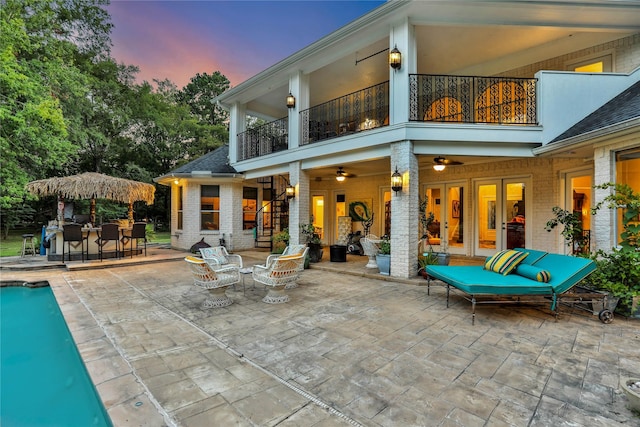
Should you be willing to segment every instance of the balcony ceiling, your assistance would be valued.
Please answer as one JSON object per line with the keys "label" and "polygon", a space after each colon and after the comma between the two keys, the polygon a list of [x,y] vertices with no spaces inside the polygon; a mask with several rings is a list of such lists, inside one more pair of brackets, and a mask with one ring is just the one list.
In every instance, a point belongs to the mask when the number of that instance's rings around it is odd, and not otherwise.
{"label": "balcony ceiling", "polygon": [[[418,73],[487,76],[500,74],[519,67],[624,37],[630,34],[614,32],[577,32],[569,29],[559,28],[472,27],[429,26],[416,28]],[[310,106],[315,105],[373,85],[389,79],[390,70],[387,51],[367,59],[362,59],[388,47],[388,40],[384,39],[348,54],[336,61],[310,73]],[[288,90],[288,85],[283,85],[278,89],[265,94],[248,105],[251,110],[263,111],[275,118],[284,117],[287,113],[284,103]],[[356,60],[363,60],[356,65]]]}
{"label": "balcony ceiling", "polygon": [[415,29],[417,73],[489,76],[508,72],[513,69],[624,37],[640,31],[640,3],[636,1],[541,2],[449,1],[426,0],[413,2],[389,2],[268,69],[237,89],[235,99],[247,103],[249,112],[279,118],[287,114],[283,99],[289,91],[288,77],[299,71],[310,76],[311,91],[309,105],[312,106],[389,79],[391,72],[387,62],[387,52],[376,55],[355,65],[355,61],[389,47],[389,29],[397,25],[407,16]]}

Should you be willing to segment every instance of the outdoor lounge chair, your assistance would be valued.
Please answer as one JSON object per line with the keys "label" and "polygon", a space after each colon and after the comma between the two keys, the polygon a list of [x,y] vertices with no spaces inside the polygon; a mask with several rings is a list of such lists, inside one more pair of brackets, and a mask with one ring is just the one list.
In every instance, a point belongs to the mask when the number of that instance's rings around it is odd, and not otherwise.
{"label": "outdoor lounge chair", "polygon": [[233,265],[215,270],[211,269],[209,264],[202,259],[190,256],[185,258],[194,278],[194,285],[208,290],[210,295],[202,304],[202,308],[216,308],[229,306],[233,302],[230,298],[226,296],[225,292],[228,287],[234,285],[240,281],[240,276],[239,269]]}
{"label": "outdoor lounge chair", "polygon": [[285,303],[289,301],[289,297],[285,292],[287,285],[294,283],[299,279],[300,272],[304,270],[304,264],[308,248],[304,249],[303,253],[295,255],[282,255],[276,258],[268,265],[254,265],[252,275],[254,281],[263,284],[269,288],[267,295],[263,298],[263,302],[272,304]]}
{"label": "outdoor lounge chair", "polygon": [[[558,306],[566,292],[596,269],[594,261],[585,258],[554,254],[534,250],[517,248],[513,251],[503,251],[507,257],[509,252],[526,253],[525,257],[511,266],[507,265],[512,259],[501,264],[490,262],[502,254],[500,252],[486,262],[484,266],[451,266],[429,265],[425,269],[429,276],[428,289],[432,279],[438,279],[446,284],[447,308],[451,289],[457,291],[472,304],[472,325],[475,321],[475,306],[479,303],[514,303],[535,302],[549,304],[552,312],[558,317]],[[494,267],[503,268],[499,272]]]}

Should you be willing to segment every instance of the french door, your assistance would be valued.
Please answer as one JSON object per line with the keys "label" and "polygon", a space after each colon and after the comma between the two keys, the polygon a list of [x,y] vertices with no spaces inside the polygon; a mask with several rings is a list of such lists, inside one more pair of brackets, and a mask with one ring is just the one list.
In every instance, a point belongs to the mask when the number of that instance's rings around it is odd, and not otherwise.
{"label": "french door", "polygon": [[527,193],[530,191],[529,178],[515,178],[475,181],[475,255],[491,255],[500,250],[527,246],[526,213],[526,208],[531,205],[527,202],[529,197]]}
{"label": "french door", "polygon": [[465,212],[465,199],[464,201],[465,189],[463,183],[448,183],[443,185],[430,186],[426,188],[425,194],[428,198],[427,209],[427,213],[432,212],[434,216],[433,228],[430,232],[431,236],[430,243],[434,250],[439,251],[447,251],[454,254],[465,254],[465,235],[464,230]]}

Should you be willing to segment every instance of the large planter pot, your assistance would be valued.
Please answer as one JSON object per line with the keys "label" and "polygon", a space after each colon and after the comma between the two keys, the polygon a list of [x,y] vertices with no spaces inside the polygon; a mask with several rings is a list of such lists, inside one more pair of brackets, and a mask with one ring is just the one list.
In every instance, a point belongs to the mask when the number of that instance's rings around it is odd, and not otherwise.
{"label": "large planter pot", "polygon": [[450,259],[450,254],[448,253],[444,253],[438,252],[437,254],[438,260],[438,264],[441,265],[449,265]]}
{"label": "large planter pot", "polygon": [[309,255],[310,262],[315,263],[320,262],[322,258],[323,254],[322,245],[319,243],[308,243],[307,245],[309,248],[308,256]]}
{"label": "large planter pot", "polygon": [[376,261],[380,274],[386,275],[389,276],[390,274],[390,255],[382,254],[377,254],[376,257]]}
{"label": "large planter pot", "polygon": [[640,378],[628,378],[621,381],[621,386],[623,390],[626,394],[629,401],[629,408],[635,411],[640,412]]}

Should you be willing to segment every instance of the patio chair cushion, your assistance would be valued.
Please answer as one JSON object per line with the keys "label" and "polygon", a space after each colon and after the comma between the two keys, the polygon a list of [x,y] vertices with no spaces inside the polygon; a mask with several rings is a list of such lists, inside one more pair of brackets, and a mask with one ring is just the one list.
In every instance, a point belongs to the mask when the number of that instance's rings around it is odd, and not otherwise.
{"label": "patio chair cushion", "polygon": [[548,283],[551,279],[551,273],[547,270],[534,266],[526,264],[521,264],[516,267],[514,273],[527,278],[541,282]]}
{"label": "patio chair cushion", "polygon": [[497,253],[487,260],[484,266],[484,270],[489,270],[504,275],[508,275],[511,271],[517,267],[519,263],[527,257],[528,253],[514,250],[504,250]]}

